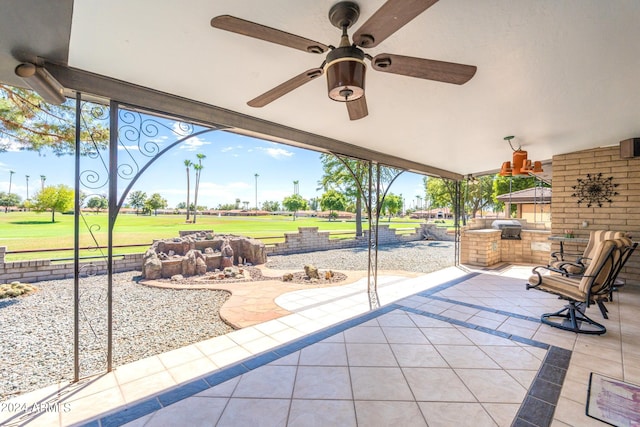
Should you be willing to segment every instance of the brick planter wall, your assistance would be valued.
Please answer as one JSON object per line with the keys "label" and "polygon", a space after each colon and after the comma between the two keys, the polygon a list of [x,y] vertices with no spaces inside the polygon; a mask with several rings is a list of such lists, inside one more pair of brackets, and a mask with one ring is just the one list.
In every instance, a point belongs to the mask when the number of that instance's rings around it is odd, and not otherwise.
{"label": "brick planter wall", "polygon": [[[15,281],[26,283],[48,280],[56,280],[74,277],[74,266],[73,262],[59,262],[54,263],[50,260],[35,260],[25,261],[5,262],[5,256],[7,248],[0,246],[0,283]],[[127,254],[123,256],[118,256],[114,261],[114,272],[120,272],[137,270],[141,269],[143,253],[137,254]],[[92,265],[92,272],[96,271],[96,274],[106,274],[106,262],[102,260],[80,262],[80,268],[82,272],[82,266]]]}

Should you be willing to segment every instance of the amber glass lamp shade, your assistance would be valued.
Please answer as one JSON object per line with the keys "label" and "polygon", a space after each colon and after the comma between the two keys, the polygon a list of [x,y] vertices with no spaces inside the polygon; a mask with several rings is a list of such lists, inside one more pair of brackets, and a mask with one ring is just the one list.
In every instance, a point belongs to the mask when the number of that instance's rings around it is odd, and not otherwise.
{"label": "amber glass lamp shade", "polygon": [[522,150],[518,150],[513,152],[512,169],[512,175],[526,175],[527,173],[525,169],[526,164],[527,160],[527,152]]}
{"label": "amber glass lamp shade", "polygon": [[333,100],[341,102],[346,102],[356,100],[364,95],[365,83],[366,66],[364,62],[364,54],[358,49],[352,46],[334,49],[327,57],[327,64],[325,67],[325,72],[327,77],[328,93],[329,97]]}
{"label": "amber glass lamp shade", "polygon": [[507,161],[508,162],[503,162],[500,173],[498,174],[501,176],[511,176],[512,173],[511,162]]}
{"label": "amber glass lamp shade", "polygon": [[544,172],[541,161],[536,161],[534,162],[533,171],[531,171],[535,174],[541,173]]}

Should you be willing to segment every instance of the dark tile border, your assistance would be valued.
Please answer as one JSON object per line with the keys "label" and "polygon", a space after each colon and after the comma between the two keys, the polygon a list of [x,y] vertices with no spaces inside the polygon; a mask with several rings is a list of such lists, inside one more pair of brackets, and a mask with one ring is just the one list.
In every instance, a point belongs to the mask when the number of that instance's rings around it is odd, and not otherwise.
{"label": "dark tile border", "polygon": [[447,298],[429,295],[425,297],[440,301],[452,303],[458,305],[464,306],[493,313],[498,314],[529,321],[537,323],[541,323],[540,318],[529,316],[519,314],[497,309],[494,309],[489,307],[468,303]]}
{"label": "dark tile border", "polygon": [[[571,356],[571,352],[544,343],[451,318],[407,307],[394,303],[366,313],[298,339],[219,370],[208,376],[183,384],[163,393],[96,420],[81,424],[85,426],[117,427],[156,411],[171,404],[186,398],[283,357],[344,331],[397,309],[447,322],[536,347],[549,350],[535,380],[524,401],[513,424],[520,426],[546,426],[550,424],[564,376]],[[530,317],[434,296],[434,294],[475,277],[482,273],[471,273],[416,294],[416,295],[454,303],[530,321]],[[540,420],[550,419],[547,424],[540,424]]]}
{"label": "dark tile border", "polygon": [[194,395],[200,392],[220,384],[228,380],[265,365],[280,358],[293,353],[353,327],[400,308],[395,304],[391,304],[310,334],[306,336],[263,353],[256,355],[237,363],[221,369],[210,375],[181,385],[154,397],[144,400],[127,408],[103,417],[99,419],[99,425],[95,420],[81,425],[86,426],[116,427],[127,423],[156,411],[171,404]]}
{"label": "dark tile border", "polygon": [[526,426],[547,427],[551,425],[564,380],[570,362],[572,351],[551,345],[546,356],[514,420],[512,426]]}

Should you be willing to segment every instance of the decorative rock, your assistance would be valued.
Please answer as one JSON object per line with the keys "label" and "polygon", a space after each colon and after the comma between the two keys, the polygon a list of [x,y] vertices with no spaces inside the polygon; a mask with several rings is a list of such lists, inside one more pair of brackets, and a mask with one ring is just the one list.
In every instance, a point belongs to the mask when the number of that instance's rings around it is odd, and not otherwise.
{"label": "decorative rock", "polygon": [[[202,259],[203,264],[204,262],[203,257],[200,251],[196,250],[189,250],[185,255],[182,261],[182,274],[185,276],[191,276],[196,274],[197,272],[196,264],[198,259]],[[205,272],[206,270],[206,263],[205,265]]]}
{"label": "decorative rock", "polygon": [[222,257],[221,266],[226,272],[226,268],[233,266],[233,260],[234,252],[227,239],[225,239],[222,246],[221,251]]}
{"label": "decorative rock", "polygon": [[315,266],[314,266],[310,264],[304,266],[304,270],[307,277],[311,279],[318,279],[320,278],[318,270]]}
{"label": "decorative rock", "polygon": [[288,273],[283,275],[282,280],[285,282],[289,282],[293,280],[293,275],[292,273]]}
{"label": "decorative rock", "polygon": [[206,263],[202,257],[200,257],[196,259],[196,274],[200,275],[204,275],[207,271],[207,267]]}
{"label": "decorative rock", "polygon": [[184,276],[180,274],[176,274],[178,275],[174,275],[171,277],[171,281],[182,281],[184,278]]}
{"label": "decorative rock", "polygon": [[214,249],[210,247],[206,247],[204,250],[204,254],[206,254],[210,255],[214,254]]}
{"label": "decorative rock", "polygon": [[145,254],[143,258],[142,275],[144,278],[152,280],[154,279],[158,279],[162,277],[162,263],[155,251],[149,249]]}

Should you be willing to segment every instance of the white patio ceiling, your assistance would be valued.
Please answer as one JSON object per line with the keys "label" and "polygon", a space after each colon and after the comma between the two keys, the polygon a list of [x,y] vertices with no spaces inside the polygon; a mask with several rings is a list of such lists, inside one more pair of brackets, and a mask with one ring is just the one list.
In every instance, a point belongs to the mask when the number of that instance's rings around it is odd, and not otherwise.
{"label": "white patio ceiling", "polygon": [[[614,144],[640,134],[640,0],[441,0],[367,54],[392,53],[476,65],[479,71],[467,84],[460,86],[382,73],[368,67],[366,88],[369,116],[357,121],[349,121],[345,106],[328,99],[324,76],[259,109],[249,107],[245,102],[307,69],[320,66],[324,57],[211,28],[210,18],[224,13],[337,46],[340,32],[328,22],[327,13],[335,0],[109,0],[74,0],[67,65],[73,67],[202,102],[286,126],[465,175],[495,169],[512,154],[503,137],[512,134],[533,159],[549,159],[555,154]],[[383,0],[360,0],[361,16],[351,33],[382,5]]]}

